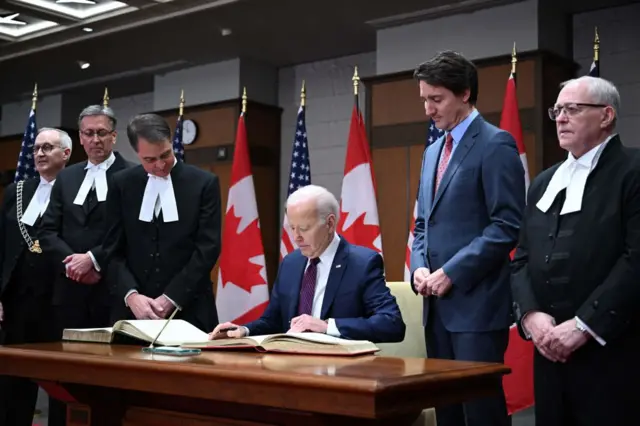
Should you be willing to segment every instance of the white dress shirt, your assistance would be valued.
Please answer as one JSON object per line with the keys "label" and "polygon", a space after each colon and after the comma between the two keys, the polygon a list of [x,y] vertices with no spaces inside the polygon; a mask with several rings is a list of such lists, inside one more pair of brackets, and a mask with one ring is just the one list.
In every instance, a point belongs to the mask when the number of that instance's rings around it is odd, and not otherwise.
{"label": "white dress shirt", "polygon": [[87,171],[84,179],[74,200],[74,204],[79,205],[83,205],[89,192],[93,188],[95,188],[98,202],[102,202],[106,201],[108,189],[106,174],[106,171],[112,166],[116,159],[115,154],[112,152],[106,160],[96,165],[88,161],[85,167]]}
{"label": "white dress shirt", "polygon": [[43,215],[49,203],[52,187],[55,182],[55,179],[50,182],[46,181],[44,178],[40,177],[40,181],[35,193],[30,202],[21,219],[22,222],[28,225],[33,226],[39,217]]}
{"label": "white dress shirt", "polygon": [[[587,180],[590,173],[594,170],[603,151],[609,141],[615,136],[615,134],[610,136],[603,142],[592,149],[577,159],[570,153],[564,163],[560,165],[553,175],[545,192],[536,205],[537,208],[546,213],[553,203],[559,192],[566,188],[565,201],[561,210],[560,215],[572,213],[581,211],[584,192]],[[604,346],[606,342],[586,325],[581,319],[576,316],[574,318],[578,325],[582,326],[599,344]],[[526,335],[530,337],[528,331],[525,330]],[[529,314],[527,312],[522,320]]]}

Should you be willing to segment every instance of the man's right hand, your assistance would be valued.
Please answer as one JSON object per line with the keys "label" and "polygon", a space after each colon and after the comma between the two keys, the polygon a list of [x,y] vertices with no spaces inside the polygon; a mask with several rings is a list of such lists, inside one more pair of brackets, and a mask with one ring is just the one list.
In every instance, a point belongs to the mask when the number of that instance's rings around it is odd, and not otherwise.
{"label": "man's right hand", "polygon": [[90,269],[89,272],[82,276],[78,281],[79,282],[83,284],[92,285],[96,284],[100,281],[101,277],[100,273],[95,270],[96,269]]}
{"label": "man's right hand", "polygon": [[424,296],[426,295],[427,287],[427,279],[430,274],[430,270],[425,267],[420,267],[414,271],[413,280],[413,284],[416,291],[420,294]]}
{"label": "man's right hand", "polygon": [[[209,334],[209,340],[228,338],[240,338],[246,336],[246,331],[245,327],[236,325],[236,324],[230,322],[227,322],[217,325],[214,330]],[[224,330],[229,328],[234,328],[233,330],[229,330],[225,331]]]}
{"label": "man's right hand", "polygon": [[157,307],[154,306],[155,300],[146,296],[142,295],[138,293],[133,293],[127,297],[127,304],[133,313],[136,318],[140,320],[145,319],[162,319],[156,312]]}
{"label": "man's right hand", "polygon": [[552,331],[555,326],[555,319],[551,316],[543,312],[537,311],[535,312],[531,312],[526,315],[522,324],[525,330],[531,337],[534,344],[540,353],[552,362],[557,362],[560,360],[558,356],[551,351],[545,346],[541,344],[545,336]]}

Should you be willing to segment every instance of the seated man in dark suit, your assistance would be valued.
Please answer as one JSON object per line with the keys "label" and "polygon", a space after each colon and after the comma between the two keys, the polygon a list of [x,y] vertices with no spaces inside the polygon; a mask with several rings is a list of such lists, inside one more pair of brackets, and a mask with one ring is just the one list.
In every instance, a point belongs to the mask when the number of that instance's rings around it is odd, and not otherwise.
{"label": "seated man in dark suit", "polygon": [[[287,219],[298,248],[282,260],[272,292],[269,304],[261,318],[242,326],[227,322],[219,325],[210,333],[210,338],[237,337],[292,332],[316,332],[353,340],[368,340],[374,342],[398,342],[404,340],[405,326],[399,308],[394,297],[386,286],[382,256],[373,250],[350,244],[336,234],[339,211],[338,201],[330,192],[320,186],[308,185],[291,194],[287,201],[286,210]],[[236,328],[230,331],[220,331],[229,328]]]}

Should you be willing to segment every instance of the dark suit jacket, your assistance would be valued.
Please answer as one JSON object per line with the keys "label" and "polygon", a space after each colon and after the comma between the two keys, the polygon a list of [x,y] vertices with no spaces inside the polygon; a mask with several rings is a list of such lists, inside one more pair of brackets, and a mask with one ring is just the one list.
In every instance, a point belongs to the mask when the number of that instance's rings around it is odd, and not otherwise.
{"label": "dark suit jacket", "polygon": [[218,323],[210,273],[216,262],[220,252],[221,203],[219,181],[216,175],[179,161],[170,172],[177,205],[179,221],[166,223],[159,218],[150,223],[138,220],[148,176],[141,165],[119,173],[114,177],[108,203],[109,230],[102,250],[98,250],[97,261],[102,265],[109,265],[109,274],[113,276],[115,285],[112,290],[117,318],[131,317],[133,313],[125,306],[124,297],[129,291],[135,289],[141,294],[154,298],[164,293],[183,309],[175,318],[182,318],[207,332],[211,331]]}
{"label": "dark suit jacket", "polygon": [[[11,279],[15,269],[24,254],[29,250],[19,228],[16,209],[17,203],[17,192],[16,183],[12,183],[5,189],[0,216],[0,240],[2,245],[0,249],[0,297],[4,293]],[[31,271],[29,283],[18,283],[31,288],[32,294],[36,296],[45,296],[50,294],[53,274],[53,266],[44,253],[31,256],[38,261],[34,265],[36,270]],[[40,183],[40,177],[24,180],[23,187],[23,194],[22,205],[24,214]],[[33,226],[24,224],[26,230],[33,241],[37,240],[37,228],[40,224],[41,218]]]}
{"label": "dark suit jacket", "polygon": [[[598,335],[607,341],[607,347],[613,345],[612,340],[633,334],[640,337],[640,320],[637,312],[640,302],[640,160],[637,150],[625,147],[617,136],[609,141],[595,167],[588,177],[579,218],[572,237],[570,281],[563,285],[570,286],[570,309]],[[544,303],[545,293],[551,290],[545,280],[547,252],[544,243],[548,241],[549,227],[552,219],[536,207],[560,163],[537,175],[532,183],[528,194],[527,207],[519,242],[513,264],[511,284],[514,301],[514,308],[522,337],[527,338],[522,331],[520,320],[528,312],[536,310],[552,314],[554,307]]]}
{"label": "dark suit jacket", "polygon": [[[395,298],[386,286],[382,256],[370,249],[350,244],[341,238],[329,275],[321,312],[321,319],[325,320],[333,318],[340,333],[343,338],[355,340],[368,340],[374,342],[399,342],[404,339],[405,325]],[[268,306],[261,318],[246,325],[252,335],[274,334],[287,332],[290,327],[290,320],[296,316],[302,279],[308,259],[298,249],[287,255],[281,262]]]}
{"label": "dark suit jacket", "polygon": [[[106,231],[106,202],[89,202],[89,197],[82,206],[74,204],[74,200],[87,172],[85,168],[87,160],[67,167],[59,173],[53,187],[49,204],[43,217],[40,233],[40,242],[44,252],[50,256],[53,263],[57,267],[53,298],[53,305],[74,304],[85,304],[89,294],[94,293],[96,300],[105,305],[109,304],[108,289],[104,280],[94,286],[82,284],[66,278],[65,267],[62,260],[73,253],[85,253],[90,250],[96,258],[101,254],[103,241]],[[116,160],[107,171],[107,181],[110,188],[109,181],[116,172],[132,166],[119,153],[115,153]],[[105,269],[101,267],[101,273],[104,277]],[[111,188],[106,198],[110,198]]]}
{"label": "dark suit jacket", "polygon": [[[450,332],[482,332],[507,329],[512,323],[509,277],[510,252],[516,245],[525,199],[524,169],[513,136],[484,121],[479,114],[471,123],[452,156],[437,192],[434,197],[435,176],[444,142],[444,136],[429,146],[424,153],[423,160],[411,260],[411,275],[418,267],[426,267],[433,273],[441,267],[452,282],[452,288],[447,294],[436,299],[444,326]],[[424,298],[424,322],[426,325],[429,309],[429,298]]]}

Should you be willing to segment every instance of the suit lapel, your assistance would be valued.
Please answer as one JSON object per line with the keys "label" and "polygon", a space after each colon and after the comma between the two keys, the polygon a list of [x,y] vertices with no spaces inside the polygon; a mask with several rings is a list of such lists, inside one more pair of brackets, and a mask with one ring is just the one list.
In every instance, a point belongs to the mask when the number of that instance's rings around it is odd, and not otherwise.
{"label": "suit lapel", "polygon": [[[22,209],[23,215],[26,210],[35,194],[40,181],[40,177],[32,179],[25,180],[23,184],[22,201]],[[37,227],[42,217],[43,216],[39,216],[34,223],[34,227]],[[26,230],[31,230],[33,227],[29,225],[25,224]]]}
{"label": "suit lapel", "polygon": [[291,285],[288,285],[285,281],[285,288],[290,288],[290,294],[287,318],[291,319],[297,316],[297,310],[299,302],[299,296],[301,289],[301,285],[306,264],[307,264],[307,257],[300,255],[299,258],[292,261],[291,274],[284,274],[282,278],[286,277],[291,280]]}
{"label": "suit lapel", "polygon": [[450,160],[437,191],[434,197],[434,201],[432,205],[431,212],[435,209],[444,192],[462,163],[470,151],[475,142],[475,139],[479,132],[482,119],[479,115],[473,121],[468,128],[455,150]]}
{"label": "suit lapel", "polygon": [[330,270],[321,311],[321,319],[325,319],[334,300],[340,285],[344,271],[347,265],[347,257],[349,252],[349,248],[347,243],[344,239],[340,238],[340,243],[337,250]]}

